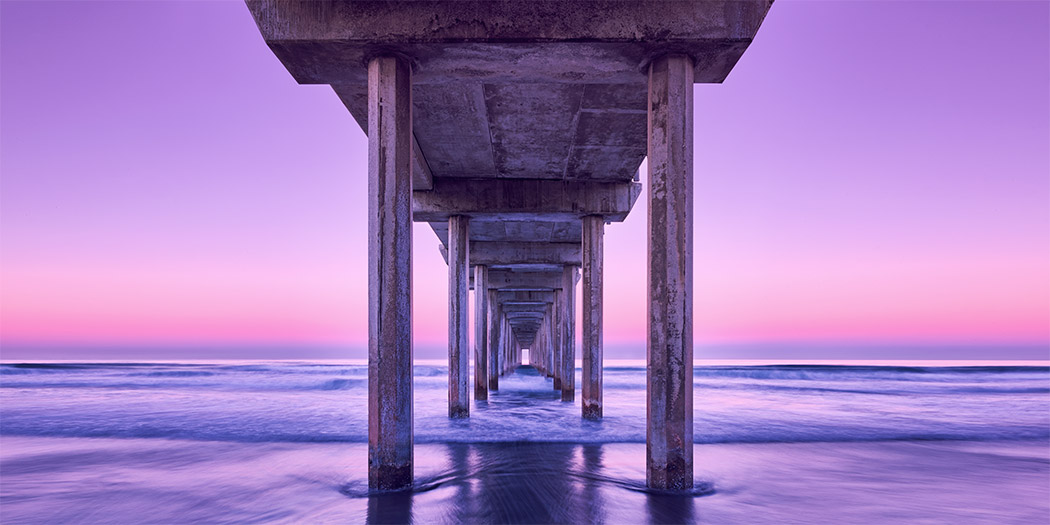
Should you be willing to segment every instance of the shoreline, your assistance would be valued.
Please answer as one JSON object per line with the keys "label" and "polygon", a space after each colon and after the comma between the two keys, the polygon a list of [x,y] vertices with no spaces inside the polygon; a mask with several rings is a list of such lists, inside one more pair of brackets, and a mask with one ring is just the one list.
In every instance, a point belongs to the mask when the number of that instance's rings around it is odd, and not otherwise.
{"label": "shoreline", "polygon": [[380,523],[416,521],[501,522],[682,522],[800,522],[862,522],[982,521],[982,517],[998,516],[1002,522],[1045,522],[1050,516],[1050,441],[897,441],[821,443],[703,444],[695,447],[696,480],[714,486],[711,495],[693,496],[645,493],[644,443],[571,444],[545,443],[416,444],[416,492],[368,494],[366,443],[245,443],[133,438],[67,438],[0,436],[0,471],[5,479],[0,494],[6,521],[33,523],[53,522],[206,521],[362,521]]}

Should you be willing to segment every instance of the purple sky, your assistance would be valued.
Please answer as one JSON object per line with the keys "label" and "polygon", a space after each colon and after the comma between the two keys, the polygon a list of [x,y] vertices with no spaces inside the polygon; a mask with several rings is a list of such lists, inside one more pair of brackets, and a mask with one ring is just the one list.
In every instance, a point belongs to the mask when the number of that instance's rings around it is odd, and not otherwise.
{"label": "purple sky", "polygon": [[[1050,319],[1050,2],[805,2],[782,0],[776,3],[751,47],[725,83],[695,88],[696,356],[1047,358]],[[365,212],[366,137],[327,86],[298,86],[264,44],[245,6],[238,2],[4,2],[0,14],[0,240],[0,337],[5,358],[109,356],[113,347],[134,347],[136,357],[362,357],[367,335]],[[608,357],[644,357],[645,195],[626,222],[607,227],[605,333]],[[414,335],[417,357],[442,357],[447,340],[446,270],[430,228],[417,224],[414,247]]]}

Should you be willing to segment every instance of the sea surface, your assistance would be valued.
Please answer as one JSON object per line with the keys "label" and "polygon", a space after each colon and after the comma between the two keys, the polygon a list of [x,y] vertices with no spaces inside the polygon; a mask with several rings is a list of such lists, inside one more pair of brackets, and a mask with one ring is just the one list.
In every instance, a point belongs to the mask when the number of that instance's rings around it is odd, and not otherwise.
{"label": "sea surface", "polygon": [[360,522],[665,523],[693,522],[774,523],[879,522],[940,523],[1050,523],[1050,366],[1045,362],[854,362],[793,364],[696,362],[694,376],[695,493],[686,496],[645,490],[645,362],[606,362],[603,421],[581,420],[579,403],[562,402],[551,381],[528,366],[500,379],[500,389],[486,402],[473,402],[469,420],[447,419],[447,366],[419,361],[414,369],[415,488],[403,493],[377,494],[367,491],[367,367],[364,362],[216,361],[212,362],[0,363],[0,520],[4,523]]}

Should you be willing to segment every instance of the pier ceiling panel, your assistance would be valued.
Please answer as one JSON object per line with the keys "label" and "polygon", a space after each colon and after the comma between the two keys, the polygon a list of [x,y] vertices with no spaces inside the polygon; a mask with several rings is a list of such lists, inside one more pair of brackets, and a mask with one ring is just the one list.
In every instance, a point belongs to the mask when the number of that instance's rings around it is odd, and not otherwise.
{"label": "pier ceiling panel", "polygon": [[[645,78],[639,74],[638,81],[630,84],[484,83],[466,82],[413,86],[413,133],[433,177],[458,178],[505,178],[622,181],[633,181],[646,152],[647,127],[646,114],[647,95]],[[367,127],[367,93],[365,85],[333,85],[334,90],[363,129]]]}

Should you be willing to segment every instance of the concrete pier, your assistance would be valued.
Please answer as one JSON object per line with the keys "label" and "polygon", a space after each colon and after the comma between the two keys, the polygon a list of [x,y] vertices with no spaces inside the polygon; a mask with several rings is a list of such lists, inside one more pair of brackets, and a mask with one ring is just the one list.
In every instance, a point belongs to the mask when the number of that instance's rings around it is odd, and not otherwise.
{"label": "concrete pier", "polygon": [[[474,398],[480,402],[498,387],[498,376],[517,365],[523,347],[566,401],[575,397],[574,359],[575,289],[577,268],[582,268],[582,416],[602,417],[602,302],[604,225],[625,220],[642,190],[637,169],[648,155],[647,481],[653,488],[686,489],[692,486],[692,84],[722,83],[750,44],[771,5],[771,0],[519,1],[326,1],[246,0],[266,44],[298,83],[329,85],[369,138],[369,480],[373,488],[404,488],[412,482],[411,220],[430,223],[449,266],[449,416],[466,416],[466,282],[474,280]],[[547,299],[504,299],[502,293],[548,293]]]}
{"label": "concrete pier", "polygon": [[468,417],[470,404],[469,391],[469,310],[468,299],[469,277],[469,218],[457,215],[449,217],[448,267],[449,273],[449,379],[448,398],[449,418]]}
{"label": "concrete pier", "polygon": [[564,300],[565,290],[561,289],[555,291],[555,299],[552,306],[553,333],[552,348],[552,362],[551,367],[552,371],[553,389],[559,391],[563,389],[562,382],[564,375],[563,360],[565,352],[563,344],[565,331],[563,318],[565,310],[565,304]]}
{"label": "concrete pier", "polygon": [[483,265],[477,265],[474,272],[475,294],[475,327],[474,354],[475,400],[488,400],[488,295],[487,278],[488,268]]}
{"label": "concrete pier", "polygon": [[603,345],[603,280],[604,220],[602,216],[591,215],[583,218],[582,325],[582,374],[581,378],[582,414],[584,418],[597,419],[602,417]]}
{"label": "concrete pier", "polygon": [[648,213],[648,272],[647,398],[647,482],[650,487],[675,490],[690,489],[693,485],[693,342],[692,338],[693,302],[693,227],[692,223],[693,193],[693,96],[694,66],[691,58],[684,55],[668,55],[654,60],[649,67],[648,140],[649,202]]}
{"label": "concrete pier", "polygon": [[499,356],[501,344],[502,326],[502,306],[499,302],[495,300],[495,292],[490,291],[488,323],[489,323],[489,337],[487,367],[488,388],[490,392],[498,390],[499,366]]}
{"label": "concrete pier", "polygon": [[577,271],[574,266],[564,266],[563,271],[563,285],[561,303],[564,313],[561,319],[562,325],[561,387],[562,401],[574,401],[575,395],[575,289]]}
{"label": "concrete pier", "polygon": [[411,201],[412,190],[411,167],[412,158],[411,71],[408,62],[396,57],[386,56],[372,59],[368,66],[368,144],[369,176],[368,180],[369,288],[369,486],[378,489],[394,489],[411,484],[413,477],[411,265],[412,232]]}

